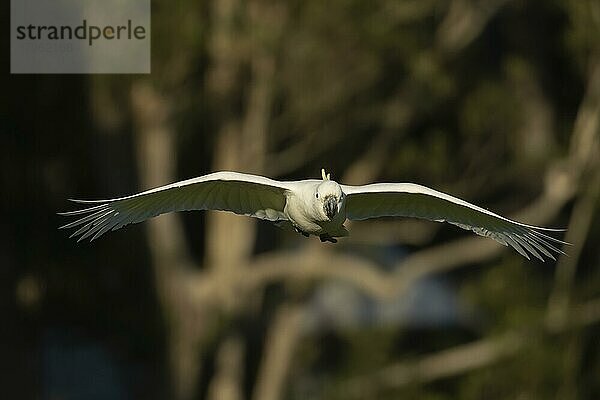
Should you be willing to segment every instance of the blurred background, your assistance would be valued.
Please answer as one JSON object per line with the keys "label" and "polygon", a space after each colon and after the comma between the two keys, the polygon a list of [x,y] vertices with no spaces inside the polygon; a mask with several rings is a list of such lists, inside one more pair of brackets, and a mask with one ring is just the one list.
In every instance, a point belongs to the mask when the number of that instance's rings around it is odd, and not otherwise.
{"label": "blurred background", "polygon": [[[437,0],[325,1],[157,0],[152,2],[152,73],[148,75],[8,75],[8,35],[4,35],[0,111],[1,194],[0,269],[0,385],[5,399],[267,399],[600,399],[600,155],[600,3],[596,0]],[[227,214],[197,212],[165,216],[109,234],[92,243],[77,243],[57,228],[66,221],[55,213],[75,208],[66,198],[110,198],[223,169],[257,173],[280,179],[318,178],[323,166],[340,182],[410,181],[436,188],[527,223],[567,228],[568,255],[553,262],[528,261],[512,250],[448,225],[405,219],[352,223],[351,236],[334,246],[279,230],[269,224]]]}

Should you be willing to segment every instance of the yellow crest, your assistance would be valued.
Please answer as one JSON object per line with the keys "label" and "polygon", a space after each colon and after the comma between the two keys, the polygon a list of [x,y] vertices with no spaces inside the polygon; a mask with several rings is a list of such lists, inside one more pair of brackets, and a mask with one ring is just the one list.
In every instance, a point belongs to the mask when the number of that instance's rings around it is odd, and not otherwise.
{"label": "yellow crest", "polygon": [[323,167],[321,171],[322,173],[322,179],[325,180],[330,180],[330,173],[326,173],[324,168]]}

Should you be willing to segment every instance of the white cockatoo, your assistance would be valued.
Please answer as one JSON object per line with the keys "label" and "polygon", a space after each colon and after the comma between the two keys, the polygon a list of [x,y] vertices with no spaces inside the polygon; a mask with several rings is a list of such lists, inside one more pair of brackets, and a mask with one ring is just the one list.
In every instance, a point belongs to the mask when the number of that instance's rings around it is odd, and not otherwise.
{"label": "white cockatoo", "polygon": [[220,210],[257,218],[292,227],[304,236],[317,235],[322,241],[337,242],[335,238],[347,236],[348,232],[344,226],[346,220],[361,220],[380,217],[415,217],[441,222],[445,221],[515,248],[521,254],[528,259],[530,253],[543,261],[545,256],[555,259],[552,253],[565,254],[557,247],[566,243],[543,232],[563,230],[538,227],[516,222],[450,195],[414,183],[378,183],[355,186],[338,184],[322,169],[322,179],[311,179],[296,181],[279,181],[260,176],[234,172],[217,172],[160,187],[129,196],[106,200],[71,200],[91,207],[59,214],[80,217],[60,228],[81,227],[71,235],[79,237],[78,241],[88,238],[95,239],[107,232],[169,212],[193,210]]}

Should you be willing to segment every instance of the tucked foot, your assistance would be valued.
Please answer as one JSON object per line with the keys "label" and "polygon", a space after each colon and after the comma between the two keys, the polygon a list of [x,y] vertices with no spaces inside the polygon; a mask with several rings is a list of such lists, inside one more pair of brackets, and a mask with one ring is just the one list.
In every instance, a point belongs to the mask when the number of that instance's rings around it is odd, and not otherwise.
{"label": "tucked foot", "polygon": [[307,237],[311,236],[307,233],[301,230],[296,227],[295,228],[296,232],[299,233],[305,237],[309,238]]}
{"label": "tucked foot", "polygon": [[319,237],[321,241],[322,242],[326,242],[337,243],[337,240],[329,235],[325,234],[321,234]]}

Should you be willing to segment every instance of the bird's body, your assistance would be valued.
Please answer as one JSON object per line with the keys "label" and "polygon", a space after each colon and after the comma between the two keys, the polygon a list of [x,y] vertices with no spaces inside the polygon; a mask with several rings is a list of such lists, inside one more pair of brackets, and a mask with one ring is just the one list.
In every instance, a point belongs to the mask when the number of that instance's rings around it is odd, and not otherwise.
{"label": "bird's body", "polygon": [[349,235],[343,223],[348,219],[357,220],[387,216],[400,216],[422,218],[441,222],[445,221],[511,246],[528,259],[530,253],[543,261],[543,255],[555,259],[551,252],[562,253],[556,246],[565,243],[542,232],[556,230],[527,225],[513,221],[457,198],[420,185],[409,183],[380,183],[358,186],[341,185],[330,179],[323,169],[321,180],[279,181],[260,176],[233,172],[218,172],[164,186],[134,195],[115,199],[91,201],[73,200],[93,206],[80,210],[62,213],[68,216],[81,216],[76,221],[66,224],[62,228],[80,227],[72,236],[80,235],[79,240],[89,237],[93,240],[110,230],[116,230],[128,224],[140,222],[166,212],[192,210],[220,210],[267,220],[280,225],[290,225],[301,234],[319,236],[322,241],[336,242],[335,238]]}
{"label": "bird's body", "polygon": [[[299,183],[296,190],[288,190],[286,193],[286,204],[284,208],[284,213],[293,227],[301,233],[327,238],[331,238],[347,236],[348,232],[342,224],[346,221],[345,204],[341,187],[337,182],[329,180],[320,181],[318,180],[307,180]],[[318,198],[315,196],[318,192],[319,186],[323,186],[321,190],[325,193],[331,193],[331,196],[338,196],[342,197],[335,205],[335,213],[331,219],[327,216],[322,207]],[[322,195],[323,200],[327,195]]]}

